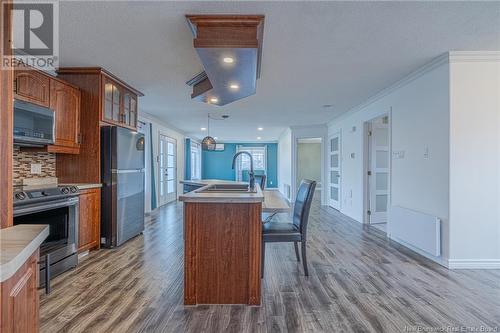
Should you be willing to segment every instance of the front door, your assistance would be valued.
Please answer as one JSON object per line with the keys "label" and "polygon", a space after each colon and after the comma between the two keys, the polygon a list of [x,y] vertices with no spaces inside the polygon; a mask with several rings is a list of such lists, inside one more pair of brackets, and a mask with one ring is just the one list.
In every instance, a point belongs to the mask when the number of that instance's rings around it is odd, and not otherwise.
{"label": "front door", "polygon": [[177,181],[176,160],[176,140],[161,134],[160,133],[159,138],[158,170],[159,174],[158,180],[159,194],[159,204],[160,206],[170,202],[176,200],[177,196],[176,185]]}
{"label": "front door", "polygon": [[341,195],[341,136],[340,131],[330,137],[329,142],[329,180],[328,184],[329,206],[338,210],[340,209]]}
{"label": "front door", "polygon": [[370,224],[387,223],[387,213],[389,201],[390,165],[389,138],[389,119],[387,115],[373,120],[369,123],[368,134],[369,163],[368,172],[368,181],[369,213],[368,215]]}

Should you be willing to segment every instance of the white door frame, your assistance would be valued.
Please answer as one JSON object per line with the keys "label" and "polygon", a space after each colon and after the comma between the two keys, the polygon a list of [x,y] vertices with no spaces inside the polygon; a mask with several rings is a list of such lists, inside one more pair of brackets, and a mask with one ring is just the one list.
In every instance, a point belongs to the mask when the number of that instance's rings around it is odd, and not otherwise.
{"label": "white door frame", "polygon": [[[168,203],[176,200],[177,196],[177,164],[178,160],[177,147],[177,140],[173,138],[162,132],[158,132],[158,146],[157,165],[158,175],[157,179],[158,197],[158,207]],[[167,144],[166,151],[167,156],[165,162],[168,169],[168,142],[172,143],[174,146],[173,150],[174,162],[173,172],[174,190],[170,195],[168,192],[163,196],[161,196],[161,188],[162,184],[161,179],[161,175],[162,169],[160,164],[161,144],[162,136],[166,139]],[[166,191],[168,188],[168,175],[166,174],[167,178],[164,182]]]}
{"label": "white door frame", "polygon": [[389,111],[381,114],[364,122],[363,127],[363,186],[364,190],[363,201],[363,223],[368,224],[370,223],[370,216],[368,212],[370,207],[369,177],[367,172],[371,169],[370,162],[369,134],[370,127],[370,123],[374,120],[385,116],[389,117],[388,136],[389,164],[388,187],[388,210],[391,205],[392,199],[392,106]]}
{"label": "white door frame", "polygon": [[[342,132],[340,129],[328,137],[327,152],[327,166],[328,164],[327,173],[327,186],[325,186],[325,191],[327,194],[327,204],[331,207],[340,211],[342,207]],[[331,165],[331,159],[332,151],[331,142],[334,137],[338,137],[338,167],[334,169]],[[338,200],[331,200],[331,187],[334,187],[338,189]],[[334,183],[332,179],[332,171],[338,172],[337,181],[336,186],[332,185]]]}

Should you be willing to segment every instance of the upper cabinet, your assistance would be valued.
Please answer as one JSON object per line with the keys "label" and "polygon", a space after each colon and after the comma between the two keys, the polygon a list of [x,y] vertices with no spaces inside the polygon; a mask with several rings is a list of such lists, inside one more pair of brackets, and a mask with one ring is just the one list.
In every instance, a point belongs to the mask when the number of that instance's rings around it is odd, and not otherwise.
{"label": "upper cabinet", "polygon": [[57,80],[51,80],[50,87],[50,108],[55,111],[55,145],[59,147],[65,147],[68,152],[73,149],[75,152],[79,149],[80,143],[80,91],[76,88]]}
{"label": "upper cabinet", "polygon": [[50,106],[50,77],[38,71],[30,69],[16,68],[14,72],[14,98],[29,102],[43,106],[48,107]]}
{"label": "upper cabinet", "polygon": [[80,103],[81,99],[80,90],[75,86],[38,70],[26,66],[21,63],[14,69],[14,98],[39,105],[48,107],[54,111],[55,115],[55,141],[53,145],[49,145],[42,147],[22,147],[23,150],[52,152],[56,153],[71,154],[79,154],[81,137],[80,132]]}
{"label": "upper cabinet", "polygon": [[101,183],[100,127],[110,125],[115,125],[133,130],[137,130],[138,106],[138,98],[144,95],[139,91],[108,71],[100,67],[67,67],[58,69],[58,78],[79,87],[81,94],[81,124],[80,128],[82,139],[80,146],[80,153],[76,155],[70,155],[58,154],[56,161],[57,178],[62,182],[73,183]]}
{"label": "upper cabinet", "polygon": [[142,94],[134,90],[127,88],[122,84],[118,82],[111,76],[104,74],[102,79],[103,83],[103,107],[101,121],[112,124],[133,129],[137,129],[137,104],[138,96],[142,96]]}

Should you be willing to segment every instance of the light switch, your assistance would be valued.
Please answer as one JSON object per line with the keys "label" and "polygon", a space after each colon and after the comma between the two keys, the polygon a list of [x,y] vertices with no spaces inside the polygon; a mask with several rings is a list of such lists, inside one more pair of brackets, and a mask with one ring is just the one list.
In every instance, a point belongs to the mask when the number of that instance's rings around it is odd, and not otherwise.
{"label": "light switch", "polygon": [[392,158],[395,159],[404,159],[405,155],[405,151],[393,151],[392,154]]}
{"label": "light switch", "polygon": [[430,157],[429,148],[426,146],[424,149],[424,159],[429,159]]}
{"label": "light switch", "polygon": [[31,164],[31,174],[40,174],[42,173],[41,168],[41,164],[37,163],[38,164]]}

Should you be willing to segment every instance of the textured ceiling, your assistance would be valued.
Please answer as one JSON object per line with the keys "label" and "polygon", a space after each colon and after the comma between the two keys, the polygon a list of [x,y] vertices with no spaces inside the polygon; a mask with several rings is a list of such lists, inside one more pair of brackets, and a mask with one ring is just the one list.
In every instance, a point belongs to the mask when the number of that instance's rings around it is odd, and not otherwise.
{"label": "textured ceiling", "polygon": [[[238,140],[276,140],[286,127],[324,123],[355,106],[435,57],[449,50],[500,50],[500,2],[280,2],[244,1],[222,2],[201,1],[197,2],[130,1],[126,2],[106,1],[85,2],[69,1],[60,4],[60,53],[62,66],[102,66],[143,92],[145,96],[140,99],[140,109],[154,115],[193,136],[202,137],[201,127],[206,127],[207,113],[231,115],[230,120],[213,122],[211,126],[211,135],[225,141]],[[265,14],[265,26],[261,77],[257,82],[257,94],[223,107],[215,107],[190,100],[190,88],[184,83],[203,69],[192,45],[192,35],[183,15],[188,14],[216,13]],[[326,104],[332,104],[331,108],[322,108]],[[257,127],[264,127],[264,131],[257,131]]]}

